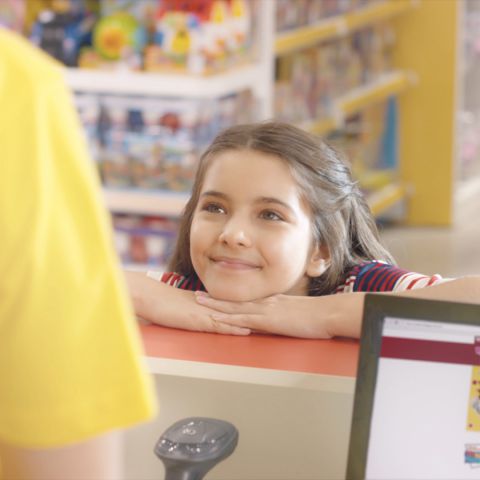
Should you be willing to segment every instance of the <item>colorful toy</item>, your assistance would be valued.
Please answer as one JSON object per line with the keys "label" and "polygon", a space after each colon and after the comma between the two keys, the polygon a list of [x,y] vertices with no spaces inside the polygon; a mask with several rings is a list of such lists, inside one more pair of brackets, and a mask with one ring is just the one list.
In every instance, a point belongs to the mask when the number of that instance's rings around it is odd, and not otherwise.
{"label": "colorful toy", "polygon": [[108,16],[101,18],[95,27],[93,35],[93,46],[103,59],[110,60],[119,60],[132,52],[141,52],[145,42],[144,30],[135,17],[127,12],[120,11]]}
{"label": "colorful toy", "polygon": [[131,267],[152,265],[158,268],[165,268],[166,263],[172,254],[175,246],[175,239],[177,235],[179,221],[163,217],[156,217],[132,215],[122,215],[118,214],[113,216],[113,224],[115,232],[115,240],[117,251],[122,261]]}
{"label": "colorful toy", "polygon": [[91,44],[91,34],[96,18],[95,14],[86,8],[85,4],[80,0],[72,2],[58,0],[51,3],[52,8],[40,11],[36,20],[32,26],[31,36],[31,40],[41,48],[68,66],[76,66],[80,50],[86,45]]}
{"label": "colorful toy", "polygon": [[162,0],[157,12],[153,37],[153,43],[148,46],[145,53],[145,69],[156,71],[170,70],[198,74],[209,73],[227,68],[241,60],[246,56],[250,42],[251,18],[247,0]]}
{"label": "colorful toy", "polygon": [[93,94],[76,94],[76,104],[84,127],[92,156],[96,159],[104,185],[111,187],[131,187],[150,190],[167,190],[186,191],[190,190],[197,161],[201,152],[211,141],[220,129],[234,124],[251,122],[256,114],[254,96],[248,90],[214,100],[190,99],[176,99]]}

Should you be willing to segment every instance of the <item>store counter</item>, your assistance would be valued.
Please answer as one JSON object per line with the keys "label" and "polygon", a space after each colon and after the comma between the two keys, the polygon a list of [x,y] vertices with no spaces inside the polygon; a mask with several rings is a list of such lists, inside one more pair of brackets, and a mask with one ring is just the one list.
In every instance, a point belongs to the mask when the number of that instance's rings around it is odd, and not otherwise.
{"label": "store counter", "polygon": [[160,406],[160,413],[157,419],[132,431],[127,441],[127,479],[162,480],[163,466],[152,453],[153,446],[162,432],[174,421],[190,416],[206,416],[224,419],[236,425],[240,433],[239,445],[232,456],[217,466],[206,478],[214,480],[263,480],[341,479],[344,475],[358,352],[358,342],[348,339],[322,340],[307,340],[267,335],[234,336],[193,332],[142,324],[141,329],[149,369],[154,375]]}

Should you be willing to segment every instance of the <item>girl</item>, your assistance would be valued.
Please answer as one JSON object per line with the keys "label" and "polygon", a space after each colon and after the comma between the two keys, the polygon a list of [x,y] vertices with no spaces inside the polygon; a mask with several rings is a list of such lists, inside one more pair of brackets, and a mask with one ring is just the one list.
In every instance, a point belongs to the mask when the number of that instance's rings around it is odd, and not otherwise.
{"label": "girl", "polygon": [[176,249],[169,265],[170,272],[162,275],[152,272],[147,274],[126,273],[136,312],[139,316],[158,324],[188,329],[246,335],[252,330],[308,338],[326,338],[338,335],[359,337],[365,292],[399,292],[413,296],[476,301],[480,296],[480,279],[475,278],[446,281],[437,275],[430,277],[406,271],[395,266],[391,256],[380,243],[374,219],[347,165],[336,151],[318,138],[290,125],[279,123],[263,123],[233,127],[219,134],[200,159],[191,197],[184,210]]}

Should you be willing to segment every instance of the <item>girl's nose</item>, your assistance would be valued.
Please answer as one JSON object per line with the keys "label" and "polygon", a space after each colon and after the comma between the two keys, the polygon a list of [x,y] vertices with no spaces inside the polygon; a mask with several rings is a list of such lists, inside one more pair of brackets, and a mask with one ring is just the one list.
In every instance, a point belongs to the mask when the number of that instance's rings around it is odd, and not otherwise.
{"label": "girl's nose", "polygon": [[227,245],[231,246],[235,246],[250,247],[252,244],[251,237],[247,230],[246,226],[240,222],[231,220],[226,223],[222,231],[219,236],[219,241]]}

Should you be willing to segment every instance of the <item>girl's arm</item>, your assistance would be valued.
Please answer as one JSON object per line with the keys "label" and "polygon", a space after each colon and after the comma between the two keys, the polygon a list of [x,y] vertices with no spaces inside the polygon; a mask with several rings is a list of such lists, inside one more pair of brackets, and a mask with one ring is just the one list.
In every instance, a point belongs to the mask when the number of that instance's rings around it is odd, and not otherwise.
{"label": "girl's arm", "polygon": [[[365,293],[361,292],[340,294],[317,297],[309,297],[277,295],[253,302],[243,302],[235,303],[216,300],[201,292],[196,292],[196,299],[199,304],[220,312],[211,316],[216,320],[224,324],[246,327],[253,330],[304,338],[328,338],[336,336],[341,336],[358,338],[360,335]],[[406,291],[382,293],[390,295],[480,304],[480,275],[455,279],[433,286]]]}
{"label": "girl's arm", "polygon": [[159,325],[190,330],[239,335],[246,335],[250,334],[250,329],[216,321],[211,315],[215,312],[209,308],[195,303],[195,292],[175,288],[147,277],[143,272],[125,272],[127,282],[136,315],[145,320]]}

